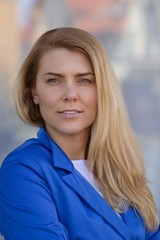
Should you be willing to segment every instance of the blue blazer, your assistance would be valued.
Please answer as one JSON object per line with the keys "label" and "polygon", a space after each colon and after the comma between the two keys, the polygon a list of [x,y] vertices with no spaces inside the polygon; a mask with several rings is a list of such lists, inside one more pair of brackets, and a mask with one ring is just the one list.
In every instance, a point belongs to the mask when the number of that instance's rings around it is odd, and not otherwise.
{"label": "blue blazer", "polygon": [[94,240],[160,240],[160,230],[153,232],[148,232],[141,218],[136,211],[129,207],[127,212],[123,213],[120,218],[111,207],[90,184],[74,167],[71,161],[58,145],[50,138],[43,127],[38,133],[38,138],[28,140],[10,154],[3,163],[0,172],[0,227],[1,233],[5,238],[5,240]]}

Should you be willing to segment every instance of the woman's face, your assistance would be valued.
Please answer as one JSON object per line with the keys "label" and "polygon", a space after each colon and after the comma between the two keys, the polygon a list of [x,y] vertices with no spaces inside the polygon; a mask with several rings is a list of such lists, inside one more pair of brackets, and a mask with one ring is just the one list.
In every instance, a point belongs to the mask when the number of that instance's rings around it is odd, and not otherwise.
{"label": "woman's face", "polygon": [[45,123],[47,130],[51,136],[55,139],[59,137],[75,135],[80,135],[82,134],[87,137],[90,128],[95,119],[97,111],[97,96],[96,83],[93,71],[91,64],[85,55],[79,52],[69,50],[62,48],[58,49],[55,49],[48,52],[43,56],[40,62],[39,70],[37,74],[36,85],[33,91],[33,99],[35,104],[39,104],[40,111]]}

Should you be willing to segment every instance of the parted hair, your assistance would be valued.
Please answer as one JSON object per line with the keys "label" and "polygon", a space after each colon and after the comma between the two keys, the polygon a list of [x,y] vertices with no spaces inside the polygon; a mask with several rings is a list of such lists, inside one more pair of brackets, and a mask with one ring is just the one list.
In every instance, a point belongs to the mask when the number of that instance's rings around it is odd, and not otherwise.
{"label": "parted hair", "polygon": [[36,79],[40,61],[47,52],[56,48],[65,48],[72,51],[77,51],[86,55],[92,65],[96,81],[98,104],[98,111],[95,121],[92,126],[86,152],[89,170],[93,173],[99,184],[103,195],[106,200],[116,211],[120,212],[125,211],[128,206],[133,207],[141,216],[149,230],[155,229],[158,223],[157,212],[156,206],[145,175],[143,157],[140,149],[131,127],[120,87],[110,63],[107,57],[106,52],[98,40],[88,32],[75,28],[57,28],[46,32],[37,40],[24,62],[19,72],[15,85],[15,101],[17,110],[20,117],[26,123],[36,126],[43,126],[45,124],[40,112],[39,106],[33,103],[32,91],[36,83]]}

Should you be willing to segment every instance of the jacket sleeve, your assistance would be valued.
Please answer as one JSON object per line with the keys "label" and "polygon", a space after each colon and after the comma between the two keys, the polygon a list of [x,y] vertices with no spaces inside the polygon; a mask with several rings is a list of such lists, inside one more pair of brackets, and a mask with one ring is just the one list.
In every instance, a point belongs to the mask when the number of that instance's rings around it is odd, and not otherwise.
{"label": "jacket sleeve", "polygon": [[29,240],[33,239],[44,240],[54,240],[52,239],[61,240],[67,240],[69,239],[67,230],[63,224],[59,220],[57,215],[56,208],[53,197],[50,192],[47,183],[45,181],[39,166],[36,162],[34,167],[30,164],[21,163],[20,161],[12,161],[14,162],[9,162],[3,165],[0,171],[0,227],[1,233],[6,240]]}

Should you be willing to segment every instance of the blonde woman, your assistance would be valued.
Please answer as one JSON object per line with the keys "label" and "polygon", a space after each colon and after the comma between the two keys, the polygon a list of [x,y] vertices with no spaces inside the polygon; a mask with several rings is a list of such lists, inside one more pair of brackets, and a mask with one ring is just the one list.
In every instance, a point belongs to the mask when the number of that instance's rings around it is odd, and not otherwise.
{"label": "blonde woman", "polygon": [[143,159],[128,120],[120,89],[112,69],[103,49],[95,37],[82,30],[73,28],[59,28],[44,33],[35,44],[23,64],[16,83],[16,105],[18,113],[22,120],[29,124],[40,127],[37,138],[29,139],[7,156],[2,165],[0,172],[0,230],[6,240],[29,240],[33,239],[44,240],[80,239],[93,240],[156,240],[160,239],[160,232],[157,217],[156,207],[144,173]]}

